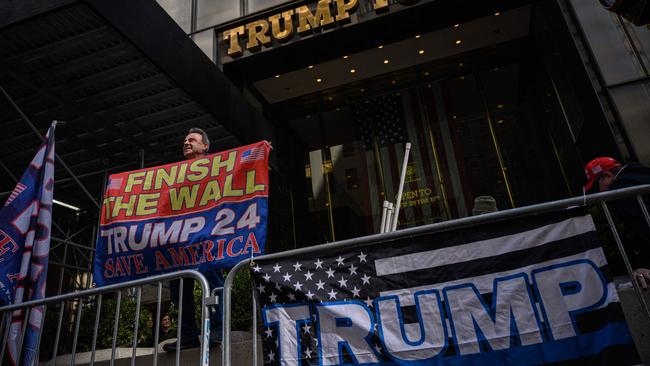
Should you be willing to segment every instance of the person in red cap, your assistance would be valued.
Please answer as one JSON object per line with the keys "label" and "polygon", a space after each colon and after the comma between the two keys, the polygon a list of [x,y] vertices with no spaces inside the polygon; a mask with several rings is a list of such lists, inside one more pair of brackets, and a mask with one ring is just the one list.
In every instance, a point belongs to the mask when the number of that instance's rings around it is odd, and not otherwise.
{"label": "person in red cap", "polygon": [[[611,203],[612,209],[622,227],[622,232],[628,258],[634,268],[634,277],[641,287],[645,289],[650,283],[650,270],[644,267],[650,266],[650,231],[636,199],[630,198],[615,201]],[[585,167],[587,182],[584,188],[585,192],[597,191],[602,192],[635,186],[650,184],[650,168],[637,163],[628,163],[624,165],[610,157],[599,157],[589,162]],[[650,202],[646,197],[645,204],[650,211]]]}

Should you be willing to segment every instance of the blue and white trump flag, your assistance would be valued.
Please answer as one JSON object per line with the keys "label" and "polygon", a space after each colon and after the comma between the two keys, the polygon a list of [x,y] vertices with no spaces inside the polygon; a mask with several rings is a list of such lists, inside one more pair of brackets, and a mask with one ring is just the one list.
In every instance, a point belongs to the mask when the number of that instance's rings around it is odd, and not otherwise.
{"label": "blue and white trump flag", "polygon": [[336,365],[340,364],[397,365],[631,365],[640,363],[591,217],[584,209],[576,209],[460,229],[356,246],[348,249],[328,249],[281,259],[257,259],[251,270],[255,283],[263,320],[262,338],[265,365]]}
{"label": "blue and white trump flag", "polygon": [[[6,305],[44,298],[50,243],[50,236],[54,179],[54,130],[57,122],[53,122],[44,141],[14,190],[0,212],[0,303]],[[32,308],[27,319],[25,310],[15,311],[12,315],[7,344],[7,351],[11,364],[33,365],[36,358],[36,351],[44,315],[44,306]],[[22,332],[25,322],[27,322],[24,338],[21,342]]]}

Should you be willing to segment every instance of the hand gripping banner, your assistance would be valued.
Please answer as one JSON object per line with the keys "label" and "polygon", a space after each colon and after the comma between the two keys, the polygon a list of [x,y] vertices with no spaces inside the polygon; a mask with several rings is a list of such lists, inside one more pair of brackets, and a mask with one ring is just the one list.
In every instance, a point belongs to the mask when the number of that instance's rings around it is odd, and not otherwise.
{"label": "hand gripping banner", "polygon": [[268,158],[270,146],[266,141],[187,161],[111,175],[102,204],[100,225],[94,262],[94,279],[98,286],[115,283],[182,269],[195,269],[207,274],[218,269],[231,267],[244,258],[263,253],[266,235],[268,186]]}
{"label": "hand gripping banner", "polygon": [[[0,211],[0,304],[18,304],[26,301],[44,299],[50,246],[54,179],[54,163],[55,151],[54,132],[57,122],[53,122],[43,143],[27,169]],[[36,353],[45,311],[44,306],[38,306],[31,309],[27,318],[25,309],[13,311],[7,344],[10,365],[33,365],[37,357]]]}
{"label": "hand gripping banner", "polygon": [[324,250],[305,255],[266,260],[257,259],[251,268],[261,309],[263,328],[260,332],[264,350],[264,363],[270,365],[336,365],[340,364],[389,365],[632,365],[640,363],[591,217],[583,208],[395,240],[368,244],[348,249]]}

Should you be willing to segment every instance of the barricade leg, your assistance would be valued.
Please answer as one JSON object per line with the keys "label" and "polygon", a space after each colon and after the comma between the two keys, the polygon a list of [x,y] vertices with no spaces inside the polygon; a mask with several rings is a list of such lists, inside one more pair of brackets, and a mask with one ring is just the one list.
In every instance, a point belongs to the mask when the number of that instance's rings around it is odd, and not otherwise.
{"label": "barricade leg", "polygon": [[141,297],[142,287],[138,285],[137,289],[136,302],[136,313],[134,323],[134,330],[132,346],[131,366],[135,366],[136,355],[137,349],[138,334],[139,328],[140,310],[141,302]]}
{"label": "barricade leg", "polygon": [[73,342],[70,365],[72,366],[75,364],[75,360],[78,338],[81,315],[82,315],[82,299],[80,298],[77,305],[77,311],[75,321],[75,330],[73,338]]}
{"label": "barricade leg", "polygon": [[611,214],[606,202],[601,202],[601,206],[605,215],[610,229],[613,235],[619,251],[622,257],[625,266],[638,298],[643,308],[648,319],[650,320],[650,310],[641,289],[639,285],[634,277],[633,269],[630,262],[624,247],[617,229],[615,225]]}
{"label": "barricade leg", "polygon": [[98,332],[100,318],[100,314],[102,305],[103,294],[99,294],[96,298],[97,303],[97,307],[95,320],[95,324],[93,332],[93,336],[91,349],[91,353],[90,366],[94,366],[96,344]]}
{"label": "barricade leg", "polygon": [[153,366],[157,366],[158,358],[159,331],[160,324],[160,320],[162,293],[162,282],[157,282],[157,293],[156,314],[156,318],[154,328],[154,347],[153,362]]}
{"label": "barricade leg", "polygon": [[55,339],[53,351],[53,355],[51,360],[50,365],[55,365],[55,361],[58,353],[58,347],[60,338],[60,334],[62,326],[63,317],[65,310],[66,306],[65,305],[65,301],[63,301],[58,304],[60,304],[59,309],[59,315],[58,322]]}
{"label": "barricade leg", "polygon": [[115,355],[116,349],[116,345],[118,334],[119,323],[121,306],[122,290],[117,291],[116,309],[114,321],[113,336],[112,342],[111,355],[110,366],[114,366]]}

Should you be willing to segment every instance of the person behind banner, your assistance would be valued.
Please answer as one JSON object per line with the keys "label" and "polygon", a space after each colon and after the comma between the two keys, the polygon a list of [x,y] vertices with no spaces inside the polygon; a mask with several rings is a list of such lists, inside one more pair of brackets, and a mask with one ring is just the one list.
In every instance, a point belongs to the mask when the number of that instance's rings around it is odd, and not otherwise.
{"label": "person behind banner", "polygon": [[[634,269],[634,277],[641,288],[647,288],[650,283],[650,269],[646,268],[650,265],[650,230],[637,201],[634,197],[613,201],[611,206],[614,213],[623,225],[622,234],[624,241],[627,256]],[[650,184],[650,169],[640,164],[631,162],[624,165],[610,157],[599,157],[589,162],[585,167],[587,182],[584,188],[585,192],[597,191],[602,192],[642,185]],[[646,196],[645,205],[650,211],[650,201]]]}
{"label": "person behind banner", "polygon": [[[194,348],[200,346],[199,336],[200,332],[196,324],[194,296],[194,279],[183,279],[183,299],[181,313],[182,323],[179,332],[181,339],[181,349]],[[209,149],[209,138],[205,131],[199,128],[191,128],[188,132],[183,142],[182,151],[186,159],[194,159],[199,157],[206,156]],[[222,339],[222,303],[221,294],[219,300],[214,310],[210,315],[211,332],[210,333],[210,342],[213,344],[220,344]],[[202,274],[207,278],[211,289],[219,287],[223,287],[223,276],[220,270]],[[170,282],[171,299],[175,306],[180,310],[179,297],[179,288],[180,280],[174,280]],[[170,352],[176,352],[176,343],[170,343],[163,346],[163,350]]]}

